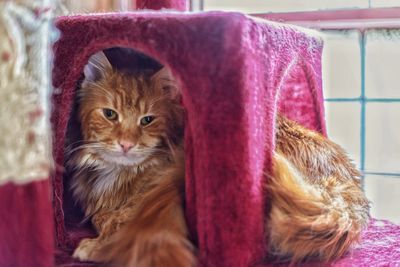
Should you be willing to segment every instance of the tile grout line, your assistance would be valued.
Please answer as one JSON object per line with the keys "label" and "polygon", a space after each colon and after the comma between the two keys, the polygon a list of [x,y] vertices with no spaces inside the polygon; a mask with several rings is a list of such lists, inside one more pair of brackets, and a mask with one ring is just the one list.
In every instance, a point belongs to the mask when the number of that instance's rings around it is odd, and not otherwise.
{"label": "tile grout line", "polygon": [[363,175],[375,175],[380,176],[393,177],[397,177],[395,178],[399,177],[400,179],[400,173],[396,173],[384,172],[376,172],[368,171],[364,171]]}
{"label": "tile grout line", "polygon": [[356,98],[325,98],[324,101],[329,102],[363,102],[361,101],[368,102],[376,102],[381,103],[379,102],[391,103],[395,103],[400,102],[400,98],[371,98],[363,97],[365,98],[358,97]]}

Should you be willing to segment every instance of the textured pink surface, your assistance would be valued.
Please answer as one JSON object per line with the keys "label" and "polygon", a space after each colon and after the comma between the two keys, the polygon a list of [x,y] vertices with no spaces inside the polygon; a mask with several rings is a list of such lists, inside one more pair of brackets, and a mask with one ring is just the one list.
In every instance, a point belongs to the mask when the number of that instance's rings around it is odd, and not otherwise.
{"label": "textured pink surface", "polygon": [[150,9],[155,10],[166,9],[170,9],[182,11],[187,11],[188,9],[188,0],[133,0],[136,4],[136,8],[139,9]]}
{"label": "textured pink surface", "polygon": [[9,267],[49,267],[53,266],[53,250],[54,244],[51,199],[49,179],[19,185],[11,183],[4,184],[0,186],[0,266]]}
{"label": "textured pink surface", "polygon": [[[193,239],[199,247],[199,256],[202,266],[250,266],[262,262],[265,248],[263,234],[263,211],[267,205],[262,190],[263,169],[269,172],[273,147],[274,117],[277,109],[308,127],[325,133],[321,81],[321,41],[291,27],[253,20],[241,14],[216,12],[197,14],[156,13],[152,12],[63,17],[56,22],[62,37],[54,46],[55,56],[52,82],[57,90],[53,98],[54,156],[58,165],[63,165],[63,147],[67,123],[77,82],[89,57],[99,50],[117,46],[130,47],[153,57],[162,63],[168,65],[181,84],[187,116],[185,140],[186,148],[187,185],[186,214]],[[71,201],[67,196],[63,199],[63,175],[59,170],[54,176],[54,203],[58,246],[60,250],[57,261],[59,265],[70,262],[64,251],[70,252],[85,232],[76,225],[65,227],[65,217],[72,216],[71,211],[63,210],[62,205]],[[349,261],[368,260],[350,257]],[[393,231],[400,232],[398,228],[393,227]]]}
{"label": "textured pink surface", "polygon": [[334,266],[400,266],[400,226],[394,224],[387,221],[383,221],[373,220],[369,227],[364,233],[362,243],[358,246],[345,258],[336,262]]}
{"label": "textured pink surface", "polygon": [[[400,226],[394,224],[387,221],[379,220],[372,220],[367,230],[364,231],[361,243],[353,248],[347,255],[337,261],[323,264],[317,262],[305,263],[298,266],[304,267],[318,267],[322,266],[343,267],[355,266],[360,267],[383,266],[400,266]],[[274,266],[279,267],[288,265],[270,263],[268,264],[261,264],[256,267],[270,267]]]}

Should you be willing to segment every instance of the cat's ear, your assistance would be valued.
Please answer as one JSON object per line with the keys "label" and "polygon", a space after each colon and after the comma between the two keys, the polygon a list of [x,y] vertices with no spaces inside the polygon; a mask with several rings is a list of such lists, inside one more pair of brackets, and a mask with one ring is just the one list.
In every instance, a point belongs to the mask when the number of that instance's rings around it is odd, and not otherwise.
{"label": "cat's ear", "polygon": [[173,98],[180,96],[180,90],[177,83],[175,79],[172,75],[170,71],[167,67],[163,67],[151,77],[152,81],[158,86],[169,93]]}
{"label": "cat's ear", "polygon": [[110,63],[104,53],[101,51],[91,56],[88,63],[84,68],[84,72],[85,80],[90,82],[94,82],[97,81],[103,77],[104,77],[107,71],[111,71],[112,67]]}

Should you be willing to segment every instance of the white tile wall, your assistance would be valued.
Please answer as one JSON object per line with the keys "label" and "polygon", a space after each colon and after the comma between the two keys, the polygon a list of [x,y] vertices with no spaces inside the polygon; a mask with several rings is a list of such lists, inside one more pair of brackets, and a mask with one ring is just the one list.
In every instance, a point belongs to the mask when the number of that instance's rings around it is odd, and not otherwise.
{"label": "white tile wall", "polygon": [[[323,81],[325,98],[358,98],[361,93],[361,71],[360,34],[356,31],[327,31],[323,57]],[[366,103],[366,171],[381,172],[400,172],[400,103]],[[366,96],[370,98],[400,98],[400,31],[392,30],[390,31],[369,31],[366,36],[366,65],[365,74]],[[328,9],[382,7],[400,6],[400,0],[372,0],[368,1],[340,0],[310,0],[306,1],[290,0],[205,0],[205,10],[223,10],[249,12],[281,12],[304,11]],[[359,102],[325,102],[326,110],[326,118],[329,137],[344,148],[354,160],[356,164],[360,166],[360,126],[361,106]],[[387,219],[400,223],[400,177],[368,175],[365,178],[365,191],[372,204],[371,212],[373,217],[381,219]]]}
{"label": "white tile wall", "polygon": [[371,7],[399,7],[400,5],[400,0],[371,0]]}
{"label": "white tile wall", "polygon": [[[361,82],[360,78],[361,68],[360,61],[359,35],[355,32],[330,32],[327,35],[323,60],[324,93],[326,98],[356,97],[360,95]],[[366,170],[380,172],[400,172],[400,138],[398,134],[400,127],[400,103],[368,103],[366,107]],[[380,32],[368,33],[366,49],[366,92],[368,97],[400,97],[399,82],[400,72],[400,40],[398,32],[391,31],[384,34]],[[338,102],[325,102],[326,116],[329,137],[337,143],[342,145],[359,166],[360,160],[360,103]],[[390,220],[400,224],[400,211],[398,207],[400,200],[400,177],[366,175],[365,180],[365,191],[367,196],[371,201],[371,215],[376,218]]]}
{"label": "white tile wall", "polygon": [[399,207],[400,199],[400,177],[378,176],[370,175],[365,177],[364,183],[365,187],[364,187],[366,194],[368,198],[371,202],[371,214],[374,218],[391,220],[392,221],[400,224],[400,211]]}
{"label": "white tile wall", "polygon": [[368,103],[366,109],[366,170],[370,171],[389,172],[396,172],[400,173],[400,137],[399,133],[400,127],[400,103]]}
{"label": "white tile wall", "polygon": [[357,166],[359,166],[360,160],[360,103],[347,103],[325,102],[326,112],[326,118],[328,133],[329,138],[344,148],[348,152],[349,156],[353,159]]}
{"label": "white tile wall", "polygon": [[357,31],[326,31],[324,40],[323,65],[323,78],[324,94],[325,98],[344,98],[342,97],[352,98],[359,97],[361,92],[361,76],[360,33]]}
{"label": "white tile wall", "polygon": [[366,93],[368,97],[379,98],[400,98],[400,84],[399,80],[400,74],[400,30],[382,30],[378,31],[369,31],[366,36],[367,40],[366,47]]}
{"label": "white tile wall", "polygon": [[302,11],[349,8],[368,8],[369,4],[368,0],[301,0],[303,1],[295,0],[226,0],[204,0],[204,6],[205,10],[214,10],[239,11],[248,13],[282,12]]}

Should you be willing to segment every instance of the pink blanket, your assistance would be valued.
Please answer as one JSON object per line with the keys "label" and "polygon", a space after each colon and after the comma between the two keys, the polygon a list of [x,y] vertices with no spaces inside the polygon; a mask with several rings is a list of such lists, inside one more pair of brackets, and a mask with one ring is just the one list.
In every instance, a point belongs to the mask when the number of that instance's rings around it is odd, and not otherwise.
{"label": "pink blanket", "polygon": [[[278,109],[301,124],[325,134],[321,73],[321,59],[322,43],[321,39],[299,29],[274,23],[253,19],[237,13],[222,13],[218,12],[190,14],[146,12],[62,17],[56,22],[62,36],[54,46],[55,57],[53,73],[53,84],[56,89],[53,99],[54,156],[58,165],[62,167],[65,132],[72,107],[72,102],[77,83],[90,56],[99,50],[116,46],[129,47],[142,52],[169,66],[181,84],[187,116],[185,140],[186,148],[187,186],[186,213],[193,240],[199,248],[199,258],[202,266],[216,266],[220,267],[266,265],[264,253],[266,247],[263,235],[263,212],[268,205],[262,191],[263,170],[270,170],[272,153],[274,148],[274,117]],[[381,264],[392,265],[400,264],[400,252],[396,249],[400,244],[400,228],[389,223],[376,222],[365,232],[363,244],[350,255],[334,264],[338,266],[369,266]],[[58,253],[57,263],[61,265],[71,262],[66,253],[70,252],[81,237],[88,234],[86,230],[68,218],[76,216],[75,212],[65,208],[72,200],[64,194],[62,168],[60,168],[53,177],[54,193],[54,206]],[[386,243],[378,242],[382,235]]]}

